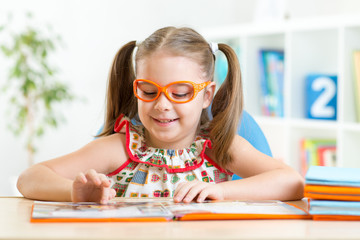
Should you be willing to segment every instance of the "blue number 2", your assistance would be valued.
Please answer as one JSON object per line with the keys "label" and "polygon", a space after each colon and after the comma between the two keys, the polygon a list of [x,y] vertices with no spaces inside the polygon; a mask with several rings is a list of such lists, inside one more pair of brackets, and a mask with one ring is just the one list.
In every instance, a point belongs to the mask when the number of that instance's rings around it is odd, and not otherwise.
{"label": "blue number 2", "polygon": [[319,77],[312,82],[311,87],[313,91],[320,91],[324,89],[322,93],[314,102],[311,107],[310,111],[312,116],[320,118],[332,118],[335,114],[335,106],[329,105],[328,104],[334,97],[336,93],[336,86],[333,80],[327,77]]}

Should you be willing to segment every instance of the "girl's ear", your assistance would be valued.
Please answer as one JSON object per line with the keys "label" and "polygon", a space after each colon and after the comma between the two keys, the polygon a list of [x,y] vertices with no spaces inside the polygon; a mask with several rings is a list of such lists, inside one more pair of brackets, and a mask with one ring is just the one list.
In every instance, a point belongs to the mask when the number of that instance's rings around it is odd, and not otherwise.
{"label": "girl's ear", "polygon": [[203,110],[204,109],[210,106],[214,97],[215,92],[216,88],[216,84],[215,82],[211,82],[204,90],[205,90],[203,106]]}

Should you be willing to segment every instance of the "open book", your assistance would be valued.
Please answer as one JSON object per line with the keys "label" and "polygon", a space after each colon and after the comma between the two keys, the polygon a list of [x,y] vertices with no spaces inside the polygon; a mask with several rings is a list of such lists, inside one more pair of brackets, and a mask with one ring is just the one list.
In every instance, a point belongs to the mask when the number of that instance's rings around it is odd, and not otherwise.
{"label": "open book", "polygon": [[246,219],[308,219],[312,217],[304,210],[294,205],[279,201],[210,201],[202,203],[175,203],[171,200],[138,201],[113,201],[104,205],[93,203],[50,202],[34,201],[31,217],[31,222],[103,222],[140,221],[171,221],[176,220],[180,221],[193,220],[223,220]]}

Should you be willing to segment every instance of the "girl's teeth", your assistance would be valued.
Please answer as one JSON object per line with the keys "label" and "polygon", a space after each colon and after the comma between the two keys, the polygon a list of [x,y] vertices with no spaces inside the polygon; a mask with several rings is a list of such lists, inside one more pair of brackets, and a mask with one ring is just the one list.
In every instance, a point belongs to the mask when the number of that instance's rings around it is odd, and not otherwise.
{"label": "girl's teeth", "polygon": [[173,121],[171,120],[157,120],[162,123],[167,123]]}

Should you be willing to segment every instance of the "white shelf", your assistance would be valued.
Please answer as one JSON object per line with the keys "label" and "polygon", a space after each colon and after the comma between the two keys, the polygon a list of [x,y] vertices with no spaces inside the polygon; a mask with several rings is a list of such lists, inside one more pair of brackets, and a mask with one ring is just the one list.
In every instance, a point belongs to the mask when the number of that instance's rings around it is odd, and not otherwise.
{"label": "white shelf", "polygon": [[360,133],[360,124],[358,123],[349,123],[345,124],[343,128],[344,128],[344,131],[347,131],[355,133]]}
{"label": "white shelf", "polygon": [[[263,130],[270,144],[274,157],[282,159],[290,165],[300,170],[300,140],[304,138],[332,138],[337,140],[337,165],[345,167],[360,167],[360,124],[356,122],[354,90],[353,84],[352,53],[354,49],[360,49],[360,16],[339,16],[330,17],[300,19],[291,21],[272,23],[237,25],[205,29],[201,32],[206,38],[212,41],[230,41],[238,43],[240,50],[239,58],[241,67],[244,87],[244,101],[245,109],[254,117]],[[283,49],[285,53],[284,94],[284,117],[266,117],[261,115],[259,70],[258,63],[258,51],[265,48]],[[337,121],[313,120],[305,119],[304,78],[309,73],[316,73],[333,74],[338,76]]]}
{"label": "white shelf", "polygon": [[306,119],[292,119],[290,120],[290,124],[292,127],[306,129],[317,131],[315,130],[329,130],[336,131],[339,127],[339,123],[335,121],[318,120]]}

